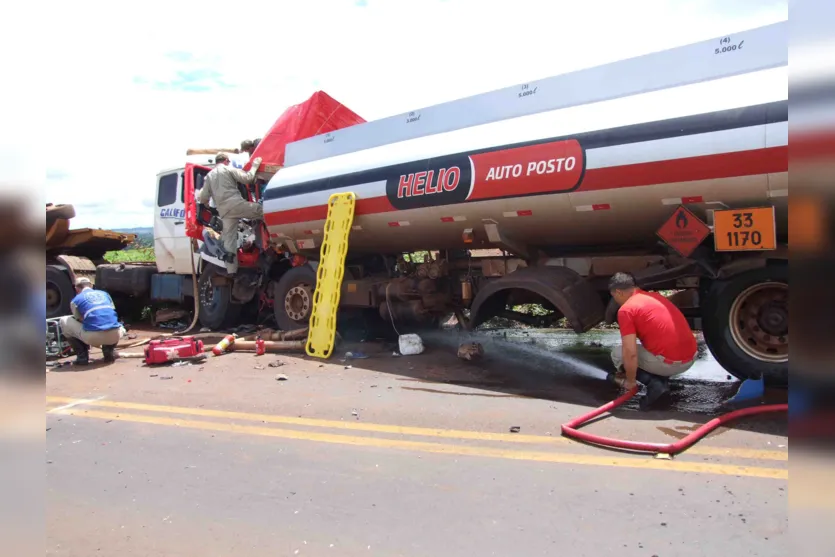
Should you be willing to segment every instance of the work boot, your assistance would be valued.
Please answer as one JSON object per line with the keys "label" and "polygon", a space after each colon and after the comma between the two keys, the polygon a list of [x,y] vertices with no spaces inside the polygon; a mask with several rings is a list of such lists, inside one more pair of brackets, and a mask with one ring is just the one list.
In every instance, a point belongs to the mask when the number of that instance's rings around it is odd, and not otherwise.
{"label": "work boot", "polygon": [[656,403],[663,397],[669,393],[669,378],[652,375],[647,373],[646,381],[640,381],[646,385],[646,394],[640,399],[639,406],[641,410],[647,410]]}
{"label": "work boot", "polygon": [[79,339],[71,337],[66,337],[68,342],[76,355],[76,358],[72,365],[78,365],[80,366],[89,364],[89,346],[84,343]]}
{"label": "work boot", "polygon": [[102,346],[103,358],[105,362],[114,362],[116,359],[116,344],[112,345],[106,345]]}

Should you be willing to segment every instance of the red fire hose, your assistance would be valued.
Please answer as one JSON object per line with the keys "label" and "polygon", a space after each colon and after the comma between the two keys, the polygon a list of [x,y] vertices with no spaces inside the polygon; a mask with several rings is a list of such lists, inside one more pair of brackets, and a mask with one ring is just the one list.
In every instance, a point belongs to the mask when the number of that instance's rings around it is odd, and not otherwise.
{"label": "red fire hose", "polygon": [[612,401],[588,413],[578,417],[566,423],[561,426],[563,435],[589,443],[608,447],[656,453],[675,454],[683,451],[694,444],[713,430],[725,423],[742,417],[766,413],[788,411],[788,404],[777,404],[752,407],[736,410],[712,419],[682,439],[670,444],[639,442],[609,438],[577,430],[593,419],[622,405],[635,396],[638,391],[638,386]]}

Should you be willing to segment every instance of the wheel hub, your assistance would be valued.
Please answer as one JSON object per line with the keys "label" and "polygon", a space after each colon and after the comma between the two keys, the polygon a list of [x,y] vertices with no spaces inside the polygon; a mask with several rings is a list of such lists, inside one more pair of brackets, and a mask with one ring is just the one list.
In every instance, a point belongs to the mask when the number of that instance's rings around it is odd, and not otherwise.
{"label": "wheel hub", "polygon": [[60,303],[61,297],[60,292],[52,285],[47,285],[46,290],[46,307],[52,307],[56,306]]}
{"label": "wheel hub", "polygon": [[309,285],[297,285],[290,289],[285,296],[284,306],[286,314],[294,321],[302,321],[309,318],[312,305],[312,291]]}
{"label": "wheel hub", "polygon": [[200,299],[201,305],[205,307],[209,307],[213,304],[214,298],[214,287],[211,283],[211,281],[206,281],[208,282],[204,283],[200,291]]}
{"label": "wheel hub", "polygon": [[789,342],[788,319],[788,284],[771,282],[752,286],[741,293],[734,302],[730,314],[730,329],[733,337],[738,346],[749,355],[761,361],[780,363],[788,361]]}
{"label": "wheel hub", "polygon": [[780,336],[788,333],[788,309],[785,304],[772,301],[764,304],[761,309],[757,320],[758,324],[767,334],[775,336]]}

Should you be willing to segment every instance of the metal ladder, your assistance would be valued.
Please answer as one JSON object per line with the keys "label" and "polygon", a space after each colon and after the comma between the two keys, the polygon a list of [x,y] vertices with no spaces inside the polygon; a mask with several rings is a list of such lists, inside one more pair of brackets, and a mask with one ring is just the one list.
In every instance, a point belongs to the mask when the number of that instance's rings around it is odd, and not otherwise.
{"label": "metal ladder", "polygon": [[311,356],[326,359],[332,356],[336,331],[336,321],[344,272],[344,264],[348,248],[348,243],[354,216],[356,197],[353,192],[331,194],[329,198],[328,208],[320,254],[320,260],[317,270],[317,277],[306,349],[306,353]]}

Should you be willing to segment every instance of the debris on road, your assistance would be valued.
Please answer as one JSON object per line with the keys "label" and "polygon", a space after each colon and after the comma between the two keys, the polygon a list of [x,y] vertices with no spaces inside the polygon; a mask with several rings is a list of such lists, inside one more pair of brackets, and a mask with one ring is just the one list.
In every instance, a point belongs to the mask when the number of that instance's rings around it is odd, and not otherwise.
{"label": "debris on road", "polygon": [[307,328],[297,329],[289,331],[275,331],[272,329],[267,328],[261,330],[255,335],[250,335],[243,338],[242,340],[249,341],[254,341],[258,335],[265,341],[278,341],[301,340],[305,340],[308,334],[309,329]]}
{"label": "debris on road", "polygon": [[175,308],[164,308],[155,312],[151,321],[152,325],[158,325],[188,317],[189,312],[183,309]]}
{"label": "debris on road", "polygon": [[278,381],[285,381],[289,379],[289,378],[287,375],[283,374],[278,374],[275,376],[275,380]]}
{"label": "debris on road", "polygon": [[[305,340],[295,340],[291,341],[263,341],[265,352],[287,351],[304,350],[306,342]],[[256,351],[256,341],[237,340],[235,343],[229,346],[228,350],[237,352],[246,351]]]}
{"label": "debris on road", "polygon": [[405,356],[412,355],[417,355],[423,353],[424,349],[423,341],[419,335],[415,334],[407,334],[403,335],[400,335],[398,339],[400,354]]}
{"label": "debris on road", "polygon": [[277,360],[272,362],[271,361],[268,365],[269,367],[273,367],[275,368],[284,366],[285,364],[284,362]]}
{"label": "debris on road", "polygon": [[71,366],[72,362],[68,361],[63,361],[65,362],[48,362],[46,363],[46,367],[58,368],[67,367]]}
{"label": "debris on road", "polygon": [[484,354],[483,346],[479,343],[475,342],[464,343],[459,346],[457,354],[458,358],[470,361],[480,359]]}
{"label": "debris on road", "polygon": [[174,376],[161,376],[160,379],[163,380],[169,380],[174,378]]}
{"label": "debris on road", "polygon": [[357,351],[355,352],[350,352],[350,351],[345,353],[345,358],[348,359],[367,359],[369,355],[367,355],[362,352]]}
{"label": "debris on road", "polygon": [[511,426],[508,430],[512,433],[516,433],[520,432],[521,428],[520,426]]}

